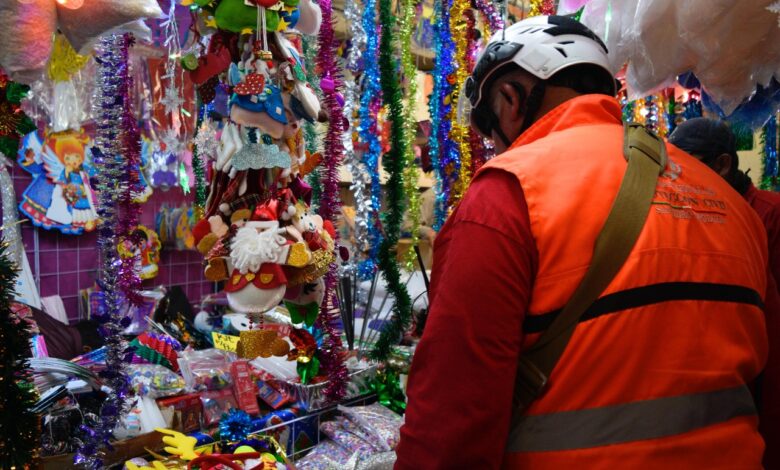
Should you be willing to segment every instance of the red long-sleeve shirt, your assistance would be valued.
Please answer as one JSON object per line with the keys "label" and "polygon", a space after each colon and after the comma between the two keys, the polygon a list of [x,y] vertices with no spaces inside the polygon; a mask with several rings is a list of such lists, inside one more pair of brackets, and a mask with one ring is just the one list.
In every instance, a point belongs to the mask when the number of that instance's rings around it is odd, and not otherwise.
{"label": "red long-sleeve shirt", "polygon": [[[415,354],[408,386],[409,402],[395,469],[414,469],[499,468],[508,431],[516,367],[523,339],[522,326],[537,268],[538,258],[523,192],[514,176],[500,171],[482,173],[473,183],[466,196],[444,226],[436,241],[430,298],[431,308],[425,332]],[[767,295],[767,329],[770,340],[770,356],[763,382],[762,432],[767,442],[766,468],[780,468],[780,379],[780,298],[771,279]],[[780,268],[780,205],[780,195],[748,192],[745,196],[767,225],[770,243],[770,268]]]}
{"label": "red long-sleeve shirt", "polygon": [[770,348],[767,366],[763,374],[761,395],[760,430],[767,444],[764,462],[765,469],[780,469],[780,294],[776,285],[780,277],[780,194],[757,189],[751,184],[743,196],[758,214],[764,224],[767,232],[769,255],[769,268],[773,279],[769,279],[766,306],[767,330]]}
{"label": "red long-sleeve shirt", "polygon": [[508,429],[517,362],[522,342],[522,324],[529,300],[538,256],[531,232],[527,206],[517,179],[512,175],[499,171],[490,171],[482,174],[473,182],[467,194],[442,229],[436,240],[430,297],[431,309],[423,337],[415,353],[408,388],[409,399],[396,468],[415,469],[497,468],[501,463]]}

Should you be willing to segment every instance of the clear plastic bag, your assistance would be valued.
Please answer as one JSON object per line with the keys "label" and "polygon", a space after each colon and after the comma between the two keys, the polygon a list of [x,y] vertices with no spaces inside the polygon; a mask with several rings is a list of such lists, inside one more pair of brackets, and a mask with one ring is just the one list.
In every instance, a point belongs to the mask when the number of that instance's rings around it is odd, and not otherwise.
{"label": "clear plastic bag", "polygon": [[187,350],[182,352],[178,362],[183,376],[188,388],[195,391],[218,390],[224,389],[232,385],[232,378],[230,372],[230,364],[234,358],[232,354],[218,349],[208,349],[204,350]]}
{"label": "clear plastic bag", "polygon": [[158,398],[176,395],[181,393],[186,389],[186,384],[184,380],[180,375],[165,367],[157,364],[132,364],[128,366],[128,372],[132,381],[132,386],[135,392],[140,396],[147,396],[151,398]]}
{"label": "clear plastic bag", "polygon": [[375,403],[375,404],[364,406],[350,407],[338,406],[339,411],[345,415],[353,425],[357,427],[361,436],[368,436],[371,444],[374,448],[386,451],[394,450],[400,439],[400,428],[403,423],[403,418],[381,404]]}
{"label": "clear plastic bag", "polygon": [[773,1],[735,2],[731,0],[690,0],[685,2],[669,0],[592,0],[585,7],[581,20],[603,38],[610,52],[610,60],[615,73],[627,62],[626,77],[630,99],[636,99],[672,83],[676,76],[690,71],[695,73],[705,90],[728,115],[760,85],[765,86],[780,72],[780,32],[777,15],[767,10]]}

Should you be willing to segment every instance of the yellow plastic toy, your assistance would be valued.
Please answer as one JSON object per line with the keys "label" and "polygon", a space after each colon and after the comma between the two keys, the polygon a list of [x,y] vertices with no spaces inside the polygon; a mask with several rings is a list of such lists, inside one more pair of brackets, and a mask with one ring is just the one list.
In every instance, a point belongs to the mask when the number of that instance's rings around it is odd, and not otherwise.
{"label": "yellow plastic toy", "polygon": [[197,443],[197,439],[193,437],[187,436],[179,432],[167,429],[155,428],[155,431],[165,435],[162,439],[163,443],[168,445],[163,449],[169,453],[175,455],[184,460],[192,460],[200,456],[194,450]]}

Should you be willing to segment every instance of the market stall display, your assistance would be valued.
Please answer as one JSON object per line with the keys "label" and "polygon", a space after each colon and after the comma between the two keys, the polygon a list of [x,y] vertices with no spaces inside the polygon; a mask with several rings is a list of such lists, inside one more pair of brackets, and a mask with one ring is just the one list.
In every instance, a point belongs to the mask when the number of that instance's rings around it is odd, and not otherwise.
{"label": "market stall display", "polygon": [[[475,173],[495,153],[490,141],[471,129],[466,81],[487,38],[526,16],[566,14],[592,28],[609,48],[625,122],[641,122],[663,138],[686,119],[706,115],[730,120],[744,149],[756,147],[762,163],[760,182],[765,189],[778,189],[777,112],[780,107],[778,2],[617,2],[606,0],[367,0],[342,2],[327,0],[0,0],[0,157],[3,226],[0,253],[0,329],[3,363],[2,404],[20,413],[0,426],[0,466],[103,468],[122,463],[126,469],[163,468],[391,468],[406,405],[404,382],[427,316],[430,255],[424,251],[465,194]],[[737,48],[725,55],[724,44]]]}

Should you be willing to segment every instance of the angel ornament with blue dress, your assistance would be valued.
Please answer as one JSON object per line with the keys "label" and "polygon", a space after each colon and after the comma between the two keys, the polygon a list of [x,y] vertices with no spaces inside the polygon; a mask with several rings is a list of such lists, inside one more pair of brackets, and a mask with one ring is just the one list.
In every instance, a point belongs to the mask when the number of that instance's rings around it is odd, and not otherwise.
{"label": "angel ornament with blue dress", "polygon": [[67,130],[62,132],[49,132],[42,141],[36,131],[26,136],[19,152],[19,164],[33,175],[33,181],[25,191],[19,208],[35,225],[48,229],[57,229],[67,234],[78,234],[95,230],[98,219],[94,194],[88,178],[96,172],[91,164],[91,154],[89,148],[89,139],[82,130],[78,131]]}

